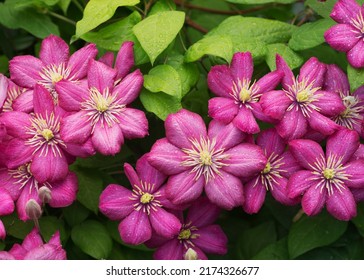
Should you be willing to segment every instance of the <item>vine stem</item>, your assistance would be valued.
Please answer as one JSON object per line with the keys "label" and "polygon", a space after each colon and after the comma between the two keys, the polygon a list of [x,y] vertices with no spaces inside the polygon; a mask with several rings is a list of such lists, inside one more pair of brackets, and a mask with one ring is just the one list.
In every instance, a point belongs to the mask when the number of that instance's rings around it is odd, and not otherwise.
{"label": "vine stem", "polygon": [[76,22],[70,19],[68,19],[68,18],[58,14],[51,11],[47,11],[47,12],[49,15],[64,21],[65,22],[66,22],[75,26],[76,26]]}

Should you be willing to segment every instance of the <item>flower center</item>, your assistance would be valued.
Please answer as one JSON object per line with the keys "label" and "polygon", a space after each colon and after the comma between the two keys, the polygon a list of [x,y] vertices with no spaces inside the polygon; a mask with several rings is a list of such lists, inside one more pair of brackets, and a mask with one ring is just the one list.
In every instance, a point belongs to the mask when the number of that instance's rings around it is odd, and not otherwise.
{"label": "flower center", "polygon": [[335,171],[334,169],[326,168],[323,172],[324,177],[329,180],[333,179],[335,176]]}
{"label": "flower center", "polygon": [[262,172],[264,173],[262,174],[268,174],[271,170],[271,164],[268,162]]}
{"label": "flower center", "polygon": [[52,130],[45,128],[47,129],[43,129],[41,133],[44,138],[47,142],[54,138],[54,134],[53,134]]}
{"label": "flower center", "polygon": [[232,91],[230,94],[234,99],[235,100],[235,104],[240,104],[240,105],[244,104],[249,108],[251,108],[249,104],[249,103],[253,103],[258,102],[261,95],[262,94],[257,94],[259,88],[255,85],[255,81],[250,85],[251,81],[248,79],[242,79],[244,80],[239,80],[238,83],[233,83],[233,86]]}
{"label": "flower center", "polygon": [[191,237],[191,233],[190,229],[185,229],[183,230],[179,233],[178,238],[180,240],[187,240]]}
{"label": "flower center", "polygon": [[151,202],[152,200],[153,202],[154,196],[148,193],[144,193],[140,198],[140,202],[143,204],[146,204]]}
{"label": "flower center", "polygon": [[239,94],[240,101],[244,103],[250,100],[251,98],[251,90],[250,90],[246,88],[242,88]]}
{"label": "flower center", "polygon": [[213,165],[212,164],[212,159],[211,154],[207,151],[201,151],[200,154],[200,158],[201,164],[209,166]]}
{"label": "flower center", "polygon": [[101,113],[102,113],[108,110],[109,106],[109,104],[108,100],[101,95],[99,95],[97,100],[96,101],[96,109]]}
{"label": "flower center", "polygon": [[310,98],[312,94],[308,91],[310,90],[305,89],[303,90],[299,92],[298,92],[296,97],[297,101],[301,103],[302,102],[307,102]]}
{"label": "flower center", "polygon": [[351,20],[352,25],[357,29],[356,33],[358,33],[357,39],[358,38],[362,38],[362,37],[364,33],[364,20],[361,10],[358,15],[357,18]]}

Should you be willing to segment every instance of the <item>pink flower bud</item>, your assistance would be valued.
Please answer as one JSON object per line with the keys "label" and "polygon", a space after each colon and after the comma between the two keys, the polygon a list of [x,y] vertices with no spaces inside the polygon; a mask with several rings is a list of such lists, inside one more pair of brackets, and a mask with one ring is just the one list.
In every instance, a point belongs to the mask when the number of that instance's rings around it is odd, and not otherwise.
{"label": "pink flower bud", "polygon": [[28,217],[33,220],[37,220],[41,217],[42,213],[42,210],[40,206],[34,199],[30,199],[26,204],[25,210]]}
{"label": "pink flower bud", "polygon": [[40,200],[44,203],[42,204],[47,203],[52,199],[51,191],[48,187],[44,186],[43,186],[39,189],[38,193]]}

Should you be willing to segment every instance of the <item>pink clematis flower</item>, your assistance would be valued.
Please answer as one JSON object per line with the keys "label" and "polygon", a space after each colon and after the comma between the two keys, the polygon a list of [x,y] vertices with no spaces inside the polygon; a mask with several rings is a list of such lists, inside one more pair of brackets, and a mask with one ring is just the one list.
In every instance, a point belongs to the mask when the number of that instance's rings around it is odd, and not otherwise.
{"label": "pink clematis flower", "polygon": [[15,244],[8,252],[4,251],[0,251],[0,260],[66,260],[66,251],[62,247],[60,240],[60,235],[58,231],[55,233],[47,243],[44,243],[41,236],[35,227],[25,238],[21,244]]}
{"label": "pink clematis flower", "polygon": [[81,144],[90,140],[97,151],[105,155],[113,155],[119,152],[125,138],[129,139],[145,137],[148,133],[148,122],[144,112],[139,110],[127,107],[127,106],[137,98],[143,84],[143,76],[139,70],[130,73],[115,86],[115,80],[118,75],[118,71],[100,62],[93,60],[90,64],[88,75],[88,87],[65,81],[58,82],[56,86],[57,91],[62,95],[62,101],[65,109],[73,113],[63,119],[62,123],[61,134],[65,141],[77,144]]}
{"label": "pink clematis flower", "polygon": [[351,189],[364,188],[364,159],[353,160],[352,157],[359,147],[359,135],[354,131],[346,129],[341,129],[334,134],[328,137],[326,145],[326,155],[320,145],[311,140],[296,139],[289,142],[290,151],[304,170],[299,171],[292,175],[287,184],[289,197],[293,198],[300,197],[303,193],[302,202],[302,207],[304,212],[308,215],[315,215],[319,213],[325,205],[329,213],[339,220],[349,220],[356,215],[356,204]]}
{"label": "pink clematis flower", "polygon": [[[15,206],[10,194],[5,190],[1,188],[0,189],[0,217],[3,216],[11,214],[14,210]],[[6,235],[6,230],[0,218],[0,239],[5,239]]]}
{"label": "pink clematis flower", "polygon": [[254,68],[252,57],[250,52],[235,53],[230,66],[224,65],[213,66],[208,74],[208,85],[212,92],[219,96],[209,100],[208,112],[211,117],[226,124],[232,122],[239,129],[246,133],[253,134],[258,133],[260,130],[255,118],[265,121],[274,121],[263,114],[259,102],[260,98],[265,92],[273,90],[280,82],[284,72],[277,70],[266,75],[257,81],[252,82],[253,66]]}
{"label": "pink clematis flower", "polygon": [[333,65],[327,65],[327,70],[325,80],[324,88],[325,90],[338,93],[342,99],[345,109],[332,119],[337,123],[342,126],[355,131],[361,134],[361,127],[364,117],[364,86],[359,87],[357,90],[352,93],[350,91],[350,87],[348,79],[344,72],[336,65],[332,64]]}
{"label": "pink clematis flower", "polygon": [[340,0],[336,2],[330,15],[338,24],[333,26],[325,32],[324,36],[327,43],[333,48],[339,51],[346,53],[349,63],[354,67],[360,68],[364,66],[364,57],[363,53],[364,47],[364,42],[363,38],[364,34],[364,10],[355,0]]}
{"label": "pink clematis flower", "polygon": [[180,231],[181,225],[179,219],[164,208],[174,207],[166,198],[165,187],[161,185],[166,181],[166,176],[149,164],[147,160],[147,155],[143,155],[137,162],[136,167],[136,172],[127,162],[124,166],[125,173],[132,185],[132,190],[127,189],[122,186],[111,184],[101,193],[99,207],[102,213],[112,220],[121,220],[119,227],[119,232],[122,239],[125,243],[136,245],[143,243],[150,239],[153,232],[166,238],[171,238]]}
{"label": "pink clematis flower", "polygon": [[220,214],[220,209],[209,201],[206,197],[201,197],[192,204],[185,219],[184,220],[182,212],[179,213],[180,220],[183,225],[180,231],[171,239],[166,239],[159,236],[155,236],[145,244],[149,247],[158,248],[153,255],[154,259],[163,260],[177,260],[192,259],[190,258],[203,260],[207,259],[206,253],[209,254],[217,254],[224,255],[227,251],[227,238],[219,225],[213,224]]}
{"label": "pink clematis flower", "polygon": [[72,156],[88,156],[94,154],[94,150],[90,143],[83,145],[75,145],[66,143],[60,134],[61,118],[58,114],[51,97],[46,89],[37,84],[34,91],[34,97],[33,101],[34,107],[34,114],[27,114],[23,112],[12,111],[3,113],[0,118],[0,122],[4,123],[8,134],[14,138],[10,140],[6,146],[5,154],[6,164],[9,169],[15,169],[22,165],[31,162],[30,172],[39,183],[50,182],[62,180],[68,175],[68,164],[73,158]]}
{"label": "pink clematis flower", "polygon": [[51,94],[55,103],[58,104],[58,100],[59,94],[55,88],[55,85],[60,81],[65,81],[76,82],[86,78],[89,63],[91,59],[94,59],[97,54],[97,50],[95,44],[90,44],[80,49],[70,56],[69,51],[69,47],[65,41],[54,35],[50,35],[42,41],[42,42],[39,54],[39,59],[29,55],[15,56],[9,63],[9,70],[11,79],[21,87],[33,89],[37,83],[46,88]]}
{"label": "pink clematis flower", "polygon": [[299,76],[295,78],[292,71],[282,57],[277,54],[277,69],[282,70],[285,74],[283,80],[283,90],[272,91],[265,94],[261,97],[262,109],[265,114],[275,119],[280,122],[276,126],[277,131],[282,138],[289,140],[301,138],[308,132],[310,128],[324,135],[330,135],[336,131],[339,127],[336,123],[329,118],[337,115],[345,109],[341,99],[336,93],[322,90],[326,66],[313,57],[308,60],[301,68]]}
{"label": "pink clematis flower", "polygon": [[242,205],[243,201],[243,188],[240,178],[251,176],[263,170],[267,161],[260,147],[249,143],[242,143],[245,137],[244,133],[232,124],[226,125],[213,120],[210,124],[207,132],[205,123],[199,115],[183,109],[178,112],[168,116],[165,122],[166,137],[157,141],[152,148],[148,158],[149,162],[157,169],[170,176],[167,183],[167,195],[174,204],[185,204],[196,200],[204,190],[211,201],[221,207],[227,209]]}
{"label": "pink clematis flower", "polygon": [[0,168],[0,192],[5,190],[16,204],[18,215],[21,220],[25,221],[32,218],[27,213],[27,208],[31,203],[35,203],[39,208],[46,203],[55,208],[66,207],[72,204],[76,199],[76,195],[78,187],[77,184],[77,176],[73,172],[69,172],[64,179],[53,182],[47,182],[39,183],[34,177],[31,172],[31,161],[15,169]]}
{"label": "pink clematis flower", "polygon": [[264,153],[268,160],[264,170],[249,180],[244,186],[244,194],[245,198],[243,208],[249,214],[257,213],[263,205],[267,191],[270,191],[273,197],[279,202],[285,205],[295,205],[300,200],[288,198],[288,194],[287,185],[288,179],[293,173],[301,169],[300,165],[298,164],[289,151],[285,151],[286,144],[278,134],[275,129],[272,128],[261,132],[257,138],[257,145],[263,149]]}
{"label": "pink clematis flower", "polygon": [[27,113],[31,113],[33,110],[33,90],[29,89],[22,88],[17,85],[9,79],[5,78],[7,79],[6,86],[6,94],[5,92],[6,97],[4,101],[2,112],[12,111],[19,111]]}

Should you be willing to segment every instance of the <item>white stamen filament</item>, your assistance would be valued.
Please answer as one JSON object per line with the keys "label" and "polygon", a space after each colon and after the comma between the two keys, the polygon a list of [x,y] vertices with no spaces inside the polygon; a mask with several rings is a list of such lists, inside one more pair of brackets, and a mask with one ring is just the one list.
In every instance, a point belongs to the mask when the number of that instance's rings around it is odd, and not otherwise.
{"label": "white stamen filament", "polygon": [[351,96],[349,92],[344,93],[340,92],[340,96],[342,99],[345,107],[346,107],[345,111],[340,114],[334,118],[334,121],[338,124],[352,130],[356,127],[360,127],[361,124],[363,120],[363,116],[360,114],[364,114],[364,106],[362,105],[358,105],[359,101],[355,96]]}
{"label": "white stamen filament", "polygon": [[252,85],[250,85],[251,81],[247,79],[242,79],[244,80],[239,80],[238,83],[233,82],[233,87],[232,92],[228,93],[234,98],[236,104],[240,104],[242,106],[244,103],[248,108],[252,109],[249,103],[254,103],[258,102],[262,94],[257,94],[259,87],[255,84],[255,80]]}
{"label": "white stamen filament", "polygon": [[136,211],[140,211],[141,210],[149,215],[150,215],[151,211],[158,211],[158,208],[162,207],[159,200],[157,199],[162,196],[161,195],[159,191],[158,192],[154,192],[155,185],[145,182],[140,182],[140,186],[134,185],[132,196],[132,197],[128,198],[136,202],[133,206]]}

